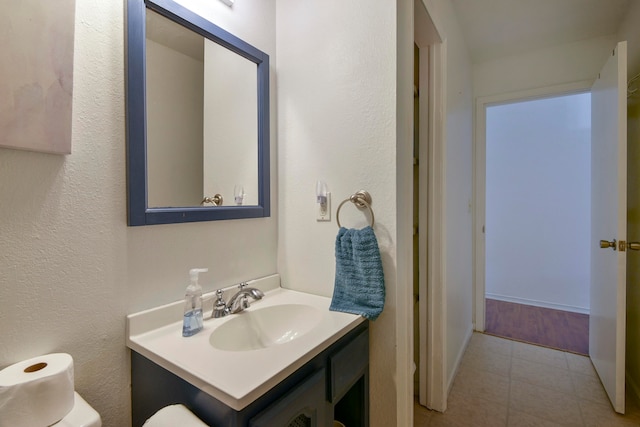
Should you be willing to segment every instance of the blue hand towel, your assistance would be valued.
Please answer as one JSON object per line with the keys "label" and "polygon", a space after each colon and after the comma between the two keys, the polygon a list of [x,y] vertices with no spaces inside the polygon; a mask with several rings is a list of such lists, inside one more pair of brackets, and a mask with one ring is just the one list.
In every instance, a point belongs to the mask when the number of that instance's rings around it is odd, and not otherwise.
{"label": "blue hand towel", "polygon": [[377,241],[372,228],[368,226],[360,230],[340,228],[335,242],[336,271],[334,289],[330,310],[344,312],[361,315],[368,319],[375,320],[383,310],[385,299],[385,286],[381,258]]}

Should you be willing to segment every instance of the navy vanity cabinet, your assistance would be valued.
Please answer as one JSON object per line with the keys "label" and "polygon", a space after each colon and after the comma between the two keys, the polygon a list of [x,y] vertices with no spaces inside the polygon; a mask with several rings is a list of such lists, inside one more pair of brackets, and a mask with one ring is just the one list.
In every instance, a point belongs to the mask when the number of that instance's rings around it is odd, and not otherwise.
{"label": "navy vanity cabinet", "polygon": [[168,405],[179,403],[183,404],[209,426],[223,427],[332,427],[335,419],[350,427],[369,427],[368,324],[365,320],[256,400],[240,411],[235,410],[138,353],[131,350],[132,426],[139,427],[158,410]]}
{"label": "navy vanity cabinet", "polygon": [[314,374],[250,421],[249,427],[312,427],[333,426],[333,419],[342,422],[345,426],[362,427],[368,426],[368,329],[364,328],[347,340],[341,340],[328,351],[324,368]]}
{"label": "navy vanity cabinet", "polygon": [[334,419],[341,422],[346,426],[360,427],[369,426],[369,409],[368,402],[369,376],[368,372],[369,364],[368,352],[369,344],[367,329],[329,357],[329,387],[328,400],[332,403]]}
{"label": "navy vanity cabinet", "polygon": [[313,426],[326,426],[330,425],[327,420],[329,413],[325,398],[325,386],[326,378],[325,369],[322,369],[313,375],[249,421],[249,427],[263,427],[284,426],[288,427]]}

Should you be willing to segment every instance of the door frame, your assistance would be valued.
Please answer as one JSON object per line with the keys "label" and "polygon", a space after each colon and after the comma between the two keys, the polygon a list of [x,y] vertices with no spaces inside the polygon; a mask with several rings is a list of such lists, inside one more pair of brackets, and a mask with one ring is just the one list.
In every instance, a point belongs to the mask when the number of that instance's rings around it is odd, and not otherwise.
{"label": "door frame", "polygon": [[589,92],[594,82],[593,80],[582,80],[576,82],[486,96],[477,97],[474,113],[474,129],[473,170],[474,183],[473,194],[473,253],[474,265],[473,275],[474,279],[473,292],[473,326],[476,331],[485,332],[485,294],[486,290],[485,277],[486,260],[484,227],[486,222],[486,108],[490,106],[580,93]]}
{"label": "door frame", "polygon": [[437,20],[437,12],[430,0],[414,0],[414,41],[421,53],[420,87],[427,89],[419,91],[419,105],[426,105],[427,117],[422,116],[421,121],[427,123],[427,132],[420,132],[420,163],[427,167],[420,168],[419,177],[420,186],[419,203],[419,230],[422,230],[419,253],[427,255],[419,261],[419,344],[419,370],[420,374],[419,391],[420,404],[434,410],[442,412],[446,409],[447,391],[446,364],[446,316],[444,254],[444,228],[445,148],[446,128],[445,124],[446,100],[446,40],[442,39]]}

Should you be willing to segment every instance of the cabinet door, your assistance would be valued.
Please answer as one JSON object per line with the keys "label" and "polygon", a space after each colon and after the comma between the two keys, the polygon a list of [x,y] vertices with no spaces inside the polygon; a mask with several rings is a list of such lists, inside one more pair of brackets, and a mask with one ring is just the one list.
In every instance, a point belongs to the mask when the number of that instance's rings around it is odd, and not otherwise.
{"label": "cabinet door", "polygon": [[367,329],[330,358],[330,384],[331,388],[330,393],[330,399],[333,404],[342,398],[352,385],[367,373],[369,360],[368,356],[369,342]]}
{"label": "cabinet door", "polygon": [[325,369],[321,369],[309,377],[249,421],[249,427],[323,427],[327,425],[327,403],[325,399]]}

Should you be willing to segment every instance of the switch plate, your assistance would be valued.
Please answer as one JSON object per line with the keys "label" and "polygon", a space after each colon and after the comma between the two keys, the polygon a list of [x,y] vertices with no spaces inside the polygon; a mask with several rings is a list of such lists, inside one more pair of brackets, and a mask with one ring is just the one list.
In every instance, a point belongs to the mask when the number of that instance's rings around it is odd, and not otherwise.
{"label": "switch plate", "polygon": [[327,191],[326,196],[326,209],[323,210],[321,205],[317,202],[317,221],[320,222],[326,222],[331,221],[331,193]]}

